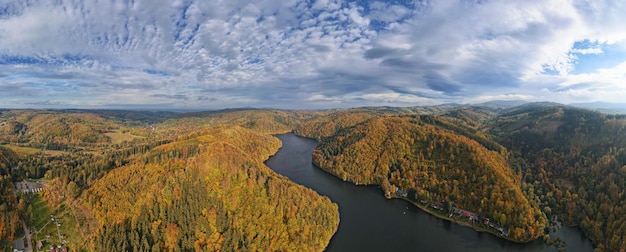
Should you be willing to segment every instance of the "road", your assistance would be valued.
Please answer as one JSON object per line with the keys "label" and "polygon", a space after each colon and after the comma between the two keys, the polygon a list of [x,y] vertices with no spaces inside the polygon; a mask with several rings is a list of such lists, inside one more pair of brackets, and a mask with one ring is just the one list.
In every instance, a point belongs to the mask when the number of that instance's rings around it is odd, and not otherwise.
{"label": "road", "polygon": [[22,218],[21,223],[22,223],[25,235],[25,237],[27,240],[27,242],[25,252],[32,252],[33,250],[33,248],[32,243],[30,230],[28,228],[24,220]]}
{"label": "road", "polygon": [[[23,237],[27,239],[27,246],[25,250],[25,252],[32,252],[33,250],[33,249],[30,230],[28,228],[24,220],[25,219],[20,219],[21,222],[23,226],[25,237]],[[14,184],[13,191],[13,192],[17,200],[17,188]],[[16,202],[16,206],[17,205],[20,203]]]}

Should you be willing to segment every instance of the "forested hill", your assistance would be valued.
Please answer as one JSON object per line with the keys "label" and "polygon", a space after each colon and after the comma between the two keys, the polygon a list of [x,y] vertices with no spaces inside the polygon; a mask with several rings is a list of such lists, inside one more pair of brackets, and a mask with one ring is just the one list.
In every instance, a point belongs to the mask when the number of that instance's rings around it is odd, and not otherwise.
{"label": "forested hill", "polygon": [[167,132],[172,135],[176,135],[182,132],[188,132],[213,127],[219,125],[234,125],[239,126],[263,133],[274,134],[289,132],[302,122],[327,115],[329,111],[292,111],[272,110],[250,109],[235,109],[231,110],[224,110],[203,112],[199,112],[180,114],[170,118],[158,126],[159,130]]}
{"label": "forested hill", "polygon": [[125,137],[145,137],[150,134],[149,123],[163,120],[163,117],[172,113],[140,112],[69,110],[9,110],[0,112],[0,144],[11,144],[48,150],[95,149],[115,142],[116,138]]}
{"label": "forested hill", "polygon": [[[72,241],[71,249],[93,251],[131,251],[160,250],[171,251],[258,250],[285,251],[323,251],[336,230],[339,220],[337,205],[313,191],[296,184],[270,170],[262,163],[280,147],[280,141],[269,134],[291,131],[290,125],[299,123],[303,119],[319,116],[321,112],[250,111],[185,114],[170,117],[165,123],[149,124],[162,119],[160,113],[109,111],[93,113],[88,111],[7,110],[0,115],[2,145],[19,152],[2,170],[2,175],[8,175],[8,167],[18,167],[11,175],[2,177],[3,197],[2,222],[12,222],[3,226],[1,239],[8,241],[15,238],[15,229],[18,218],[12,215],[19,210],[11,189],[12,182],[27,179],[43,179],[49,186],[40,194],[51,214],[62,214],[77,226],[60,226],[70,233],[66,240]],[[45,223],[51,217],[23,211],[28,223]],[[32,196],[17,194],[26,203]]]}
{"label": "forested hill", "polygon": [[147,153],[131,164],[114,170],[98,181],[83,194],[82,200],[91,207],[94,214],[101,224],[95,240],[96,251],[114,250],[118,251],[169,250],[176,251],[257,250],[280,251],[322,251],[338,226],[338,208],[330,200],[271,171],[263,162],[281,146],[278,139],[239,127],[225,126],[207,130],[194,137],[160,146]]}
{"label": "forested hill", "polygon": [[343,111],[330,114],[330,115],[307,121],[299,125],[295,130],[296,134],[320,140],[324,138],[332,136],[342,129],[352,127],[369,119],[375,116],[369,113]]}
{"label": "forested hill", "polygon": [[18,158],[17,155],[10,150],[0,147],[0,250],[9,251],[11,247],[11,243],[15,238],[15,231],[22,226],[19,220],[16,202],[17,202],[16,197],[13,192],[13,186],[10,174],[10,170],[14,167]]}
{"label": "forested hill", "polygon": [[513,109],[504,113],[488,126],[488,130],[499,141],[516,154],[524,158],[529,163],[525,172],[525,186],[533,187],[536,195],[540,198],[546,212],[557,213],[567,224],[580,226],[601,251],[623,251],[626,245],[626,115],[610,115],[555,104],[551,106],[529,106]]}
{"label": "forested hill", "polygon": [[[326,138],[314,151],[313,160],[318,166],[343,179],[359,184],[381,184],[387,195],[395,194],[394,186],[409,193],[409,198],[414,201],[431,202],[438,205],[452,206],[472,211],[509,229],[509,238],[519,241],[527,241],[540,237],[546,224],[546,218],[537,205],[527,199],[519,186],[521,177],[517,177],[507,163],[507,154],[504,149],[490,150],[471,138],[463,135],[471,131],[470,129],[460,132],[444,128],[451,123],[445,118],[429,116],[385,116],[372,118],[361,123],[341,129],[330,137]],[[316,128],[321,132],[309,133],[313,136],[325,135],[326,127],[320,127],[316,124],[309,124],[315,127],[298,132],[314,132]],[[331,128],[335,127],[335,120],[330,120]],[[481,135],[473,138],[482,139]]]}
{"label": "forested hill", "polygon": [[[502,187],[496,183],[511,184],[515,192],[520,189],[533,211],[542,210],[540,215],[557,216],[568,225],[580,226],[600,251],[619,251],[626,246],[626,177],[626,116],[605,114],[553,103],[529,103],[517,107],[471,106],[460,106],[435,116],[390,116],[375,109],[350,111],[337,111],[326,116],[303,122],[294,130],[297,134],[322,140],[316,151],[315,161],[319,166],[344,179],[360,184],[384,184],[386,178],[394,185],[414,193],[417,197],[430,195],[429,200],[447,201],[502,221],[501,215],[509,205],[496,213],[484,212],[479,208],[481,201],[476,199],[476,189],[464,187],[458,198],[446,199],[442,195],[451,197],[455,182],[458,187],[484,182],[475,182],[469,174],[477,173],[472,168],[483,167],[488,164],[503,171],[512,171],[513,184],[495,176],[486,183]],[[429,169],[427,174],[406,172],[412,170],[411,166],[422,166]],[[458,171],[464,171],[459,175],[449,174]],[[508,222],[511,215],[505,214]],[[515,202],[507,198],[504,202]],[[426,183],[432,181],[439,182],[435,184]],[[446,167],[438,170],[430,168]]]}
{"label": "forested hill", "polygon": [[[532,103],[514,107],[510,104],[454,105],[401,108],[380,107],[317,111],[294,111],[243,109],[179,114],[151,112],[28,110],[0,110],[0,166],[3,203],[0,208],[5,229],[0,230],[0,240],[14,239],[14,215],[18,210],[10,188],[12,182],[27,179],[43,179],[51,185],[41,197],[54,209],[67,208],[81,222],[73,229],[81,232],[75,248],[93,250],[155,249],[166,250],[216,250],[291,250],[303,248],[307,250],[324,250],[338,224],[338,208],[329,200],[274,173],[262,163],[280,147],[280,142],[270,134],[292,132],[321,141],[313,156],[317,165],[345,180],[360,184],[380,184],[387,195],[392,197],[396,187],[408,193],[405,198],[424,205],[468,210],[507,230],[501,235],[513,240],[526,241],[543,235],[547,217],[557,216],[569,225],[579,225],[601,251],[619,251],[626,246],[626,117],[598,113],[551,103]],[[483,229],[500,235],[492,226]]]}

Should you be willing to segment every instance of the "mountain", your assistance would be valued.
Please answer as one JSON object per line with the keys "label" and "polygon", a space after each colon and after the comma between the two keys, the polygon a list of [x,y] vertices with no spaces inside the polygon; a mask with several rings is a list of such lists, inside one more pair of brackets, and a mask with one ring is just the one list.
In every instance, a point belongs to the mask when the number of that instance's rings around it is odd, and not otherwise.
{"label": "mountain", "polygon": [[570,106],[589,109],[594,110],[596,110],[600,112],[611,114],[626,114],[626,103],[618,103],[596,102],[592,102],[590,103],[574,103],[570,104]]}
{"label": "mountain", "polygon": [[[507,152],[502,148],[490,149],[473,139],[489,140],[480,135],[469,137],[463,135],[471,135],[471,129],[466,129],[461,126],[450,127],[453,123],[442,117],[425,115],[426,116],[389,116],[373,117],[353,126],[344,127],[331,136],[324,139],[313,153],[313,162],[321,168],[342,179],[358,184],[374,184],[381,185],[387,196],[394,194],[393,186],[410,193],[408,198],[415,202],[431,202],[449,209],[453,206],[474,212],[484,218],[488,218],[509,230],[508,238],[518,241],[528,241],[540,237],[547,222],[545,217],[537,205],[527,199],[519,186],[521,177],[517,176],[507,163]],[[313,132],[304,130],[297,131],[303,133],[307,132],[310,137],[325,135],[327,127],[311,124]],[[330,120],[331,128],[337,128],[336,120]],[[499,145],[492,143],[493,148]],[[364,118],[356,114],[356,118]],[[321,132],[314,132],[316,128]]]}
{"label": "mountain", "polygon": [[[291,250],[321,251],[326,247],[337,227],[339,220],[337,205],[326,198],[271,171],[263,162],[280,148],[280,141],[269,134],[291,131],[291,124],[298,124],[300,120],[319,116],[321,112],[247,110],[165,115],[159,113],[112,111],[7,110],[0,115],[1,136],[10,148],[18,150],[23,154],[15,157],[7,167],[12,167],[19,163],[20,170],[10,175],[3,170],[2,177],[3,195],[14,196],[10,190],[12,183],[26,178],[45,179],[49,187],[40,195],[50,208],[80,222],[68,227],[74,237],[68,237],[73,243],[72,248],[94,251],[157,250]],[[4,213],[25,212],[9,202],[15,202],[14,198],[3,202]],[[14,238],[15,232],[2,228],[2,239]],[[38,220],[48,220],[50,216],[32,216]],[[4,217],[3,222],[20,219]],[[83,137],[93,135],[94,142]],[[57,149],[51,153],[40,149]],[[6,229],[16,226],[7,224]]]}
{"label": "mountain", "polygon": [[0,116],[0,131],[5,133],[0,135],[0,142],[9,143],[13,143],[38,148],[42,148],[56,150],[66,149],[68,145],[86,147],[109,142],[111,140],[104,134],[111,131],[120,129],[121,125],[117,122],[103,117],[99,115],[85,112],[69,112],[49,110],[13,110],[3,112]]}
{"label": "mountain", "polygon": [[580,226],[596,245],[600,251],[618,251],[626,247],[625,239],[626,235],[626,183],[626,115],[609,115],[584,109],[561,105],[559,106],[529,107],[518,108],[500,116],[487,127],[488,132],[495,136],[495,140],[507,147],[511,152],[525,160],[528,164],[525,172],[524,187],[533,187],[545,212],[556,214],[567,224]]}
{"label": "mountain", "polygon": [[303,121],[326,115],[329,112],[321,111],[293,111],[271,110],[249,109],[229,109],[227,110],[186,113],[181,114],[171,117],[158,126],[159,129],[174,135],[195,130],[205,129],[219,125],[235,125],[254,130],[259,132],[273,134],[289,132],[297,125]]}
{"label": "mountain", "polygon": [[[25,211],[14,203],[10,183],[27,178],[46,179],[50,185],[41,199],[53,206],[59,206],[79,220],[77,235],[82,237],[75,248],[91,250],[303,250],[324,250],[338,223],[338,207],[328,199],[269,170],[262,162],[280,148],[280,142],[271,135],[293,131],[299,135],[317,139],[320,143],[314,152],[313,163],[335,176],[354,183],[380,185],[385,196],[404,198],[441,218],[463,223],[469,220],[454,213],[471,213],[482,218],[471,221],[473,228],[519,242],[545,237],[546,219],[557,217],[567,225],[580,226],[599,251],[620,251],[626,244],[626,115],[612,115],[555,103],[534,103],[514,104],[496,102],[482,105],[445,105],[426,107],[371,107],[317,111],[296,111],[245,109],[184,113],[116,111],[0,110],[0,139],[8,149],[0,146],[0,166],[4,216],[0,239],[7,240],[15,235],[12,215]],[[16,166],[21,167],[13,173],[7,169]]]}
{"label": "mountain", "polygon": [[495,109],[504,109],[521,106],[529,102],[521,100],[496,100],[492,101],[470,105],[470,106],[475,107],[485,107]]}
{"label": "mountain", "polygon": [[[320,167],[341,178],[359,184],[380,184],[389,195],[390,188],[396,187],[408,192],[413,201],[431,200],[454,203],[454,205],[478,212],[484,217],[495,213],[484,212],[476,202],[463,196],[451,198],[451,183],[457,180],[456,188],[475,194],[481,192],[480,188],[468,188],[466,182],[478,184],[465,174],[460,176],[449,173],[468,164],[475,168],[488,164],[502,171],[513,171],[512,180],[496,176],[489,181],[514,181],[497,187],[511,185],[514,191],[520,190],[535,213],[545,214],[549,217],[557,216],[568,225],[580,226],[600,251],[618,251],[626,246],[623,238],[626,231],[625,205],[626,201],[626,136],[626,116],[606,114],[556,103],[540,102],[505,108],[497,108],[481,106],[457,106],[438,116],[419,115],[419,119],[406,119],[412,116],[399,116],[395,113],[370,113],[361,110],[353,113],[346,111],[304,122],[297,127],[295,133],[322,140],[315,152],[314,160]],[[468,152],[457,152],[469,148],[467,142],[479,143]],[[430,173],[428,177],[415,172],[426,167]],[[498,165],[494,165],[493,160],[505,160]],[[498,171],[490,174],[506,174]],[[488,158],[491,162],[485,161],[480,158]],[[435,176],[436,183],[430,181]]]}
{"label": "mountain", "polygon": [[97,230],[94,247],[97,251],[112,250],[122,251],[129,250],[196,250],[213,251],[220,250],[323,251],[337,227],[339,218],[337,206],[328,199],[271,171],[263,162],[280,147],[280,141],[273,137],[235,126],[220,126],[196,133],[192,137],[159,146],[127,165],[113,170],[86,190],[81,199],[91,210],[101,225]]}

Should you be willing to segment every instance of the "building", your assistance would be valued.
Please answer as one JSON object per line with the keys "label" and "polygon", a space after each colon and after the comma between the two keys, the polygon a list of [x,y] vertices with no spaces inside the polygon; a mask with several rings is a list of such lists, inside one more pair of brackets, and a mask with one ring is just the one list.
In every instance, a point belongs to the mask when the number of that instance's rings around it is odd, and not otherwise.
{"label": "building", "polygon": [[401,197],[407,197],[408,193],[407,192],[396,187],[396,194]]}

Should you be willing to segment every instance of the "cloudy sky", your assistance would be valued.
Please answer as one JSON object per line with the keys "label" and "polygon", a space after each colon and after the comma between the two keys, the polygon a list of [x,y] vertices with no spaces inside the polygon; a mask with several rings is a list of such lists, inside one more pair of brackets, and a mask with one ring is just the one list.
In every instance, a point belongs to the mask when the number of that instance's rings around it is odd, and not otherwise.
{"label": "cloudy sky", "polygon": [[562,102],[624,102],[626,98],[626,2],[610,0],[514,0],[352,1],[330,0],[188,0],[0,0],[0,108],[176,108],[213,109],[230,107],[321,108],[382,105],[395,106],[431,105],[445,103],[475,103],[493,100],[517,100]]}

